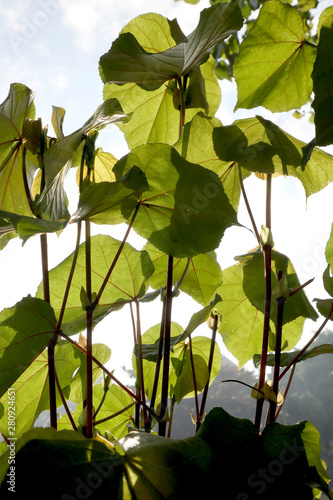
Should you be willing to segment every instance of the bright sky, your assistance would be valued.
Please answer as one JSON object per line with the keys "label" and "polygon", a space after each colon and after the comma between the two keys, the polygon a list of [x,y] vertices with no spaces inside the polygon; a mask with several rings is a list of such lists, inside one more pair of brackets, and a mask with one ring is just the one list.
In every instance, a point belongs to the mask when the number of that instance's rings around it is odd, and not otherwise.
{"label": "bright sky", "polygon": [[[52,105],[65,107],[64,133],[69,134],[82,126],[102,101],[102,84],[98,71],[98,59],[108,50],[124,25],[137,15],[153,11],[172,19],[177,18],[184,33],[188,34],[196,27],[201,9],[210,5],[208,0],[202,0],[196,5],[189,5],[182,1],[166,0],[127,0],[123,2],[112,0],[1,0],[0,35],[0,103],[7,97],[11,82],[22,82],[36,92],[37,117],[42,117],[43,125],[50,124]],[[321,278],[325,265],[323,251],[330,232],[332,218],[325,216],[332,199],[332,185],[325,191],[311,197],[306,204],[303,188],[297,180],[280,178],[273,181],[273,200],[279,207],[273,214],[273,234],[277,249],[289,256],[296,268],[301,282],[317,275],[316,282],[309,291],[309,299],[322,295]],[[2,280],[0,291],[0,309],[11,306],[29,293],[34,294],[41,278],[39,259],[39,238],[31,238],[23,249],[19,240],[12,241],[0,254],[0,273]],[[219,116],[225,125],[233,122],[236,118],[252,116],[259,114],[274,121],[285,130],[306,143],[314,137],[314,129],[309,123],[292,118],[286,112],[274,117],[264,109],[240,110],[234,115],[232,111],[236,101],[235,87],[227,82],[222,85],[223,96]],[[116,314],[123,323],[102,323],[102,329],[96,329],[94,341],[108,343],[113,349],[111,368],[130,362],[130,353],[124,347],[131,339],[131,324],[126,317],[130,311],[126,308]],[[246,252],[255,246],[255,239],[247,230],[230,230],[219,252],[221,267],[227,267],[233,263],[233,256]],[[50,267],[54,266],[74,250],[75,232],[66,231],[66,236],[50,238]],[[122,135],[114,125],[100,133],[99,145],[119,158],[128,151]],[[249,198],[259,227],[264,221],[264,182],[253,179],[246,182]],[[143,316],[143,331],[160,320],[160,303],[153,312],[149,311],[149,316]],[[175,318],[185,329],[190,317],[184,314],[184,308],[174,305]],[[249,227],[249,220],[242,206],[239,217],[240,222]],[[124,227],[113,228],[113,237],[123,238]],[[321,0],[320,11],[331,4],[331,0]],[[107,232],[108,228],[97,226],[96,233]],[[189,301],[193,313],[201,308]],[[133,238],[132,244],[140,248],[140,240]],[[114,341],[119,335],[124,340],[120,343]],[[236,245],[231,248],[231,241]]]}

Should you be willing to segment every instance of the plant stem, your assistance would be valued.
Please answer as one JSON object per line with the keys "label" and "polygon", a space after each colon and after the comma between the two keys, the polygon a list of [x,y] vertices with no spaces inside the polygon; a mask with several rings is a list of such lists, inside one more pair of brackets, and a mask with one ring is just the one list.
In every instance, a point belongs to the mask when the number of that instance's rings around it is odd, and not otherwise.
{"label": "plant stem", "polygon": [[78,255],[81,236],[81,229],[82,225],[80,220],[77,226],[77,237],[76,244],[71,267],[69,275],[67,282],[66,287],[60,312],[57,326],[57,330],[60,330],[65,310],[72,281],[77,260]]}
{"label": "plant stem", "polygon": [[241,188],[242,193],[244,200],[253,228],[255,235],[259,245],[260,245],[260,236],[254,219],[253,215],[247,196],[244,186],[243,180],[242,177],[241,168],[242,167],[238,166],[239,172],[239,176]]}
{"label": "plant stem", "polygon": [[163,419],[167,411],[168,401],[169,379],[170,350],[171,328],[171,318],[172,304],[173,292],[172,288],[173,272],[173,257],[168,255],[168,265],[165,304],[164,333],[163,360],[162,388],[161,395],[161,411],[160,416],[162,420],[159,425],[159,429],[158,434],[164,436],[166,435],[166,421]]}
{"label": "plant stem", "polygon": [[119,258],[124,247],[129,234],[131,230],[137,214],[140,207],[140,202],[139,202],[136,207],[131,220],[129,224],[123,240],[122,241],[116,254],[111,265],[100,289],[93,304],[93,307],[96,307],[106,286],[115,266]]}
{"label": "plant stem", "polygon": [[[93,319],[93,307],[89,306],[86,311],[87,346],[87,357],[86,361],[87,371],[87,378],[86,382],[87,386],[87,397],[86,399],[87,415],[86,438],[91,438],[93,434],[93,395],[92,356],[92,341]],[[86,272],[86,293],[89,303],[91,303],[92,292],[91,275],[91,239],[90,222],[85,220],[86,241],[85,244]]]}
{"label": "plant stem", "polygon": [[[92,361],[103,370],[105,374],[109,376],[114,382],[136,401],[146,408],[146,409],[158,422],[160,418],[157,414],[141,401],[139,397],[135,394],[127,387],[118,380],[99,360],[92,355]],[[79,344],[64,333],[63,332],[59,332],[60,335],[69,342],[81,351],[84,355],[88,355],[86,349]]]}
{"label": "plant stem", "polygon": [[[286,299],[285,297],[280,297],[276,300],[277,306],[276,335],[275,350],[274,369],[273,376],[273,380],[272,389],[276,397],[276,401],[270,400],[267,422],[275,422],[275,415],[277,407],[277,402],[279,386],[279,381],[280,363],[281,357],[282,335],[283,316],[284,306]],[[277,281],[279,282],[282,276],[282,272],[280,271],[278,272]]]}
{"label": "plant stem", "polygon": [[144,402],[143,410],[143,414],[145,430],[147,432],[149,432],[149,422],[147,417],[147,413],[145,407],[146,400],[145,393],[144,379],[143,364],[142,342],[141,335],[141,327],[140,314],[139,303],[136,299],[135,304],[136,304],[137,318],[137,329],[136,327],[137,335],[138,348],[139,368],[140,392],[140,399]]}
{"label": "plant stem", "polygon": [[[271,295],[271,248],[268,244],[263,247],[264,261],[265,293],[264,322],[261,358],[259,377],[259,391],[263,387],[265,383],[269,334],[270,328]],[[267,174],[266,203],[266,227],[271,230],[271,174]],[[264,400],[265,399],[261,398],[257,400],[255,418],[255,427],[258,433],[260,432],[261,419]]]}
{"label": "plant stem", "polygon": [[65,398],[63,394],[57,374],[58,373],[55,373],[55,377],[57,388],[59,393],[64,407],[67,415],[69,419],[71,424],[74,431],[77,431],[77,427],[76,426],[73,418],[71,413],[69,409]]}
{"label": "plant stem", "polygon": [[191,364],[193,381],[194,391],[194,398],[196,410],[196,426],[200,420],[200,415],[198,398],[198,394],[195,369],[194,363],[193,352],[192,337],[190,333],[189,338],[189,348]]}
{"label": "plant stem", "polygon": [[[160,370],[161,362],[163,355],[163,343],[164,337],[165,305],[165,299],[164,299],[162,311],[162,318],[160,328],[160,332],[158,348],[156,361],[155,366],[155,370],[154,379],[151,397],[150,402],[150,408],[153,409],[155,405],[157,391],[159,379]],[[150,420],[150,427],[151,425],[151,418]]]}
{"label": "plant stem", "polygon": [[[50,424],[52,428],[57,429],[57,415],[56,392],[56,382],[55,359],[55,346],[57,342],[57,335],[55,334],[48,346],[48,367],[49,389],[50,418]],[[48,259],[47,238],[47,234],[41,234],[40,238],[43,282],[43,288],[44,300],[50,304],[50,290],[48,266]]]}
{"label": "plant stem", "polygon": [[209,372],[208,380],[205,386],[202,397],[200,409],[199,414],[199,418],[196,425],[196,432],[198,431],[201,425],[203,416],[204,415],[207,398],[210,380],[213,362],[215,346],[216,339],[217,327],[219,319],[219,314],[214,314],[213,322],[212,335],[210,351],[208,365],[208,374]]}
{"label": "plant stem", "polygon": [[289,391],[290,386],[295,372],[296,366],[296,364],[294,364],[291,371],[288,381],[283,397],[283,402],[279,407],[275,415],[275,421],[276,421],[281,410],[285,402],[287,395]]}

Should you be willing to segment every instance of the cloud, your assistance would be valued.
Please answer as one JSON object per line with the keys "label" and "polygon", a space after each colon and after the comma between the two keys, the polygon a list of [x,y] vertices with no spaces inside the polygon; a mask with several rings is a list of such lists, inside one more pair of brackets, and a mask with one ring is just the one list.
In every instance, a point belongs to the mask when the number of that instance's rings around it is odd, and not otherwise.
{"label": "cloud", "polygon": [[209,5],[208,0],[200,3],[200,6],[194,5],[189,5],[184,2],[175,2],[171,0],[167,2],[158,0],[154,2],[153,8],[147,7],[150,4],[145,0],[127,0],[126,2],[118,3],[115,8],[109,0],[99,0],[98,4],[94,3],[89,0],[59,0],[63,15],[64,24],[72,29],[75,36],[75,43],[84,51],[88,53],[94,50],[97,45],[104,45],[111,42],[118,37],[119,31],[132,19],[141,14],[152,11],[159,13],[171,19],[175,17],[182,20],[182,28],[185,33],[190,33],[196,26],[199,18],[199,14],[201,10]]}

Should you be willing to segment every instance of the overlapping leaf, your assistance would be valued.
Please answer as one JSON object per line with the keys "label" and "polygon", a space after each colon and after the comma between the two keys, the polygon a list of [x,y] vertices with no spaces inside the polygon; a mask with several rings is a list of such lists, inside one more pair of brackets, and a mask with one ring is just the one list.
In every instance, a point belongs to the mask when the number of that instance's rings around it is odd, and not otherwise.
{"label": "overlapping leaf", "polygon": [[[42,496],[35,492],[38,483],[38,491],[42,494],[51,488],[52,492],[47,494],[51,498],[74,498],[83,491],[88,477],[94,478],[92,484],[96,487],[88,490],[90,499],[95,500],[101,497],[118,498],[122,476],[124,458],[115,452],[100,439],[87,440],[81,433],[67,430],[57,431],[51,428],[32,429],[16,442],[16,460],[15,467],[22,480],[17,481],[15,494],[23,499],[25,495]],[[1,496],[8,494],[8,485],[5,480],[8,464],[9,449],[0,459],[0,480],[2,480]]]}
{"label": "overlapping leaf", "polygon": [[[323,344],[306,350],[296,361],[296,363],[319,356],[325,354],[333,354],[333,344]],[[281,353],[280,366],[288,366],[295,358],[301,351],[299,350],[295,350],[290,352]],[[267,366],[274,366],[275,356],[270,354],[267,357]],[[253,358],[253,362],[256,367],[259,365],[261,357],[260,355],[255,355]]]}
{"label": "overlapping leaf", "polygon": [[97,109],[87,122],[79,129],[68,136],[62,137],[51,145],[45,152],[43,159],[45,172],[45,185],[43,190],[35,201],[34,206],[37,213],[45,218],[55,220],[64,219],[68,219],[69,215],[67,207],[68,203],[67,196],[64,187],[64,181],[77,151],[87,134],[94,130],[100,130],[109,124],[128,120],[119,103],[116,99],[108,99],[101,105]]}
{"label": "overlapping leaf", "polygon": [[0,208],[5,211],[28,216],[32,216],[26,193],[22,172],[23,148],[22,131],[25,119],[29,118],[33,119],[35,115],[35,107],[33,102],[34,94],[29,88],[22,84],[16,83],[11,85],[9,94],[5,101],[0,105],[0,126],[1,130],[0,147]]}
{"label": "overlapping leaf", "polygon": [[309,100],[312,90],[312,83],[311,74],[316,56],[316,47],[305,40],[304,26],[302,17],[297,9],[278,0],[272,0],[263,5],[256,22],[240,46],[240,51],[234,66],[234,73],[237,85],[238,99],[235,108],[251,108],[263,106],[273,112],[288,111],[302,106]]}
{"label": "overlapping leaf", "polygon": [[24,244],[31,236],[33,236],[37,234],[59,232],[62,231],[67,224],[67,221],[55,221],[45,220],[38,218],[25,216],[7,212],[0,209],[0,217],[4,222],[8,224],[8,230],[13,229],[23,241]]}
{"label": "overlapping leaf", "polygon": [[[245,294],[252,304],[264,314],[265,294],[264,261],[263,253],[259,250],[251,252],[235,258],[241,263],[244,272],[243,287]],[[308,318],[314,321],[319,317],[308,300],[304,290],[301,290],[287,299],[284,306],[283,324],[292,322],[299,317]],[[272,249],[272,270],[271,274],[272,290],[277,284],[277,274],[280,270],[287,279],[287,286],[289,290],[296,290],[301,284],[298,279],[296,272],[288,257]],[[271,302],[271,318],[274,323],[276,322],[276,303],[273,299]],[[289,347],[296,344],[297,339],[292,340],[288,338]]]}
{"label": "overlapping leaf", "polygon": [[[190,438],[181,440],[171,439],[165,439],[160,436],[135,432],[121,440],[120,444],[125,453],[125,465],[126,473],[124,483],[124,497],[130,498],[130,492],[135,494],[135,498],[172,498],[176,490],[178,498],[192,498],[204,496],[207,492],[207,474],[209,469],[211,456],[210,449],[202,439]],[[192,481],[194,473],[196,480]]]}
{"label": "overlapping leaf", "polygon": [[315,116],[314,120],[316,129],[316,144],[323,146],[328,145],[333,143],[333,87],[332,78],[333,64],[331,56],[333,49],[333,7],[329,7],[322,14],[319,21],[320,31],[320,39],[318,45],[318,54],[315,62],[312,76],[313,80],[313,88],[315,96],[312,105],[315,111]]}
{"label": "overlapping leaf", "polygon": [[[237,211],[239,202],[241,189],[239,175],[239,169],[234,160],[228,161],[221,161],[216,154],[213,142],[213,129],[222,126],[219,119],[206,116],[200,111],[184,127],[180,138],[174,147],[181,155],[189,161],[199,164],[214,171],[219,177],[231,204]],[[244,179],[250,175],[250,172],[242,168],[242,178]]]}
{"label": "overlapping leaf", "polygon": [[222,316],[219,331],[228,350],[235,356],[239,363],[239,370],[256,353],[261,352],[264,315],[250,303],[245,294],[243,288],[243,270],[241,266],[237,264],[223,270],[223,283],[217,290],[223,301],[216,305],[216,309]]}
{"label": "overlapping leaf", "polygon": [[[221,408],[215,408],[207,416],[196,437],[204,440],[210,447],[213,459],[210,471],[211,488],[218,487],[220,482],[220,470],[229,479],[224,486],[224,492],[228,498],[251,498],[254,491],[271,500],[278,500],[281,496],[281,491],[285,491],[289,497],[312,498],[314,493],[311,488],[317,488],[332,498],[332,494],[328,486],[329,478],[320,458],[320,436],[318,431],[310,422],[304,421],[294,425],[283,425],[276,423],[267,425],[259,436],[251,420],[235,418],[230,415]],[[264,481],[261,475],[262,471],[267,471],[267,477],[274,481]],[[229,432],[221,432],[220,429],[227,429]],[[272,475],[268,475],[268,471],[274,471]]]}
{"label": "overlapping leaf", "polygon": [[[94,312],[94,322],[96,323],[113,310],[119,309],[127,302],[143,296],[148,287],[148,278],[153,272],[153,266],[147,252],[134,249],[130,244],[126,243],[104,291],[99,305]],[[86,272],[85,261],[85,242],[79,248],[78,257],[62,325],[62,330],[71,335],[77,333],[85,328],[86,320],[86,313],[83,309],[80,297],[81,287],[85,287]],[[99,235],[91,237],[92,270],[92,290],[96,294],[99,290],[119,248],[121,242],[109,236]],[[70,270],[72,264],[73,254],[49,272],[51,295],[51,302],[57,316],[60,311]],[[42,283],[38,289],[37,296],[43,296]]]}
{"label": "overlapping leaf", "polygon": [[1,397],[7,390],[49,343],[55,334],[56,326],[56,322],[54,312],[51,306],[43,300],[29,296],[20,301],[13,307],[3,310],[0,314],[0,394]]}
{"label": "overlapping leaf", "polygon": [[137,165],[146,175],[150,190],[142,196],[140,208],[133,225],[136,232],[147,239],[161,251],[174,257],[190,257],[213,250],[218,246],[226,228],[237,223],[236,214],[223,190],[223,186],[218,177],[215,173],[198,165],[187,162],[170,146],[163,144],[147,144],[138,147],[118,162],[114,170],[117,178],[122,177],[132,166]]}
{"label": "overlapping leaf", "polygon": [[123,222],[129,218],[135,207],[141,194],[145,191],[149,190],[145,175],[139,168],[134,166],[122,178],[117,181],[111,182],[107,181],[89,184],[80,194],[78,209],[73,216],[73,221],[88,220],[100,224],[117,224]]}
{"label": "overlapping leaf", "polygon": [[[207,305],[214,295],[216,290],[222,281],[222,271],[217,261],[214,251],[208,253],[195,256],[191,259],[185,277],[180,285],[180,290],[186,293],[199,303],[203,305]],[[152,288],[157,289],[166,285],[168,256],[152,245],[148,243],[143,247],[147,250],[151,258],[155,269],[154,274],[149,278],[149,283]],[[173,264],[173,285],[179,281],[187,267],[187,259],[174,259]]]}
{"label": "overlapping leaf", "polygon": [[[48,357],[45,349],[12,385],[15,390],[15,426],[16,438],[31,429],[39,415],[45,410],[49,410]],[[79,359],[75,347],[68,343],[64,342],[56,346],[55,353],[55,364],[57,376],[60,386],[63,390],[69,384],[75,371],[79,366]],[[0,420],[0,431],[7,436],[7,422],[4,420]],[[4,406],[6,413],[8,408],[8,396],[6,392],[1,399],[1,402]],[[57,395],[57,408],[63,404],[58,392]]]}
{"label": "overlapping leaf", "polygon": [[289,175],[297,178],[301,181],[307,197],[319,191],[328,185],[333,179],[333,157],[327,153],[318,148],[313,149],[311,157],[303,171],[302,164],[303,148],[306,144],[293,137],[268,120],[259,116],[255,118],[238,120],[229,126],[215,128],[213,134],[214,147],[219,158],[224,161],[235,161],[244,168],[253,172]]}
{"label": "overlapping leaf", "polygon": [[145,90],[156,90],[165,82],[186,75],[194,68],[206,62],[211,49],[230,35],[241,28],[243,21],[240,10],[236,3],[230,4],[218,4],[202,11],[198,26],[185,40],[162,52],[150,53],[145,50],[131,33],[122,33],[113,43],[110,51],[100,58],[100,74],[104,83],[109,82],[120,84],[135,82]]}
{"label": "overlapping leaf", "polygon": [[[159,142],[173,144],[179,139],[179,111],[173,97],[177,94],[176,83],[172,80],[164,83],[156,90],[147,92],[134,83],[127,83],[122,86],[108,83],[104,86],[104,98],[117,97],[125,113],[133,113],[131,120],[125,124],[118,124],[119,128],[123,131],[128,144],[131,149],[146,142]],[[130,21],[123,29],[121,33],[132,33],[144,49],[152,53],[162,52],[174,46],[177,40],[184,38],[176,21],[171,21],[160,15],[151,13],[139,16]],[[202,108],[211,115],[215,114],[220,104],[221,98],[221,90],[214,73],[215,63],[214,59],[211,55],[207,62],[201,65],[200,69],[201,75],[197,84],[204,86],[204,95],[199,102],[194,97],[202,94],[203,90],[193,89],[194,83],[190,84],[186,93],[186,106],[185,121],[190,120],[198,110],[195,108]]]}

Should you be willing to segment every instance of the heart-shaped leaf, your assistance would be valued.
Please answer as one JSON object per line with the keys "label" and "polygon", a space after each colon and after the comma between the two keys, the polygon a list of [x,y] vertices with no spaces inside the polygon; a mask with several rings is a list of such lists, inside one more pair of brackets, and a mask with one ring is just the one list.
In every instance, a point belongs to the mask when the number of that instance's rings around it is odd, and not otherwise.
{"label": "heart-shaped leaf", "polygon": [[141,194],[145,191],[149,190],[145,175],[139,168],[134,166],[120,180],[113,182],[101,182],[89,184],[87,188],[82,191],[80,195],[78,209],[73,216],[73,221],[88,220],[100,224],[117,224],[123,222],[129,218],[135,207]]}
{"label": "heart-shaped leaf", "polygon": [[103,83],[110,82],[120,84],[135,82],[142,88],[146,90],[156,90],[166,81],[179,78],[206,61],[211,50],[231,34],[241,28],[243,21],[239,6],[235,3],[230,4],[218,4],[206,9],[201,12],[198,26],[185,40],[173,47],[162,52],[150,53],[145,50],[131,33],[122,33],[113,43],[109,52],[103,55],[100,60],[100,73]]}
{"label": "heart-shaped leaf", "polygon": [[[197,255],[190,259],[189,265],[187,259],[173,259],[173,284],[176,284],[181,278],[184,272],[186,271],[185,277],[180,284],[180,290],[185,292],[202,305],[207,305],[212,299],[216,290],[222,281],[222,271],[217,261],[214,251],[209,253]],[[147,250],[151,258],[155,269],[154,273],[149,279],[150,286],[155,289],[159,289],[166,285],[168,261],[168,256],[149,243],[143,247]],[[188,269],[186,270],[188,264]]]}
{"label": "heart-shaped leaf", "polygon": [[[214,171],[219,177],[224,186],[224,190],[233,206],[237,211],[240,197],[241,189],[238,164],[234,161],[221,161],[218,157],[215,151],[213,141],[213,129],[222,126],[219,119],[206,116],[200,111],[184,127],[179,141],[174,145],[175,149],[185,158],[191,162],[199,164]],[[250,175],[250,172],[241,168],[243,180]]]}
{"label": "heart-shaped leaf", "polygon": [[312,90],[312,83],[311,74],[316,55],[316,47],[305,40],[305,34],[302,16],[296,8],[278,0],[274,0],[264,4],[261,9],[257,20],[240,46],[240,51],[234,66],[234,73],[237,84],[238,98],[235,108],[251,108],[263,106],[273,112],[288,111],[302,106],[309,100]]}
{"label": "heart-shaped leaf", "polygon": [[[122,86],[108,83],[104,86],[104,98],[117,97],[125,113],[132,113],[132,118],[127,124],[117,124],[123,132],[129,147],[132,149],[137,146],[149,142],[160,142],[172,145],[179,139],[179,113],[178,106],[173,102],[178,90],[174,80],[164,82],[156,91],[146,91],[134,83],[127,83]],[[169,20],[158,14],[150,13],[136,17],[123,28],[122,33],[131,33],[146,51],[153,53],[165,51],[184,39],[177,22]],[[216,113],[221,101],[221,90],[214,73],[215,65],[214,57],[210,56],[206,63],[200,66],[200,75],[195,83],[193,74],[191,74],[185,97],[185,122],[190,120],[197,111],[196,107],[201,107],[212,116]],[[204,85],[204,99],[197,101],[194,97],[200,91],[201,96],[203,92]],[[159,35],[163,31],[163,38]]]}
{"label": "heart-shaped leaf", "polygon": [[297,178],[301,181],[307,197],[319,191],[328,185],[333,179],[333,157],[319,148],[314,148],[305,169],[303,169],[303,154],[302,149],[306,144],[293,137],[268,120],[259,116],[253,118],[238,120],[229,126],[215,128],[213,134],[214,147],[219,158],[224,161],[235,161],[244,168],[253,172],[289,175]]}
{"label": "heart-shaped leaf", "polygon": [[[29,366],[12,385],[15,391],[15,432],[17,438],[27,431],[33,426],[41,412],[49,409],[50,404],[48,374],[48,356],[45,349]],[[76,369],[79,367],[79,359],[75,347],[69,343],[63,342],[55,347],[55,366],[58,380],[61,388],[64,389],[70,382]],[[4,405],[5,411],[10,407],[8,393],[5,393],[1,399],[1,403]],[[1,420],[0,425],[1,432],[5,435],[8,434],[6,421]],[[63,404],[58,392],[57,395],[56,403],[58,408]]]}
{"label": "heart-shaped leaf", "polygon": [[35,119],[35,107],[33,102],[34,94],[29,88],[22,84],[16,83],[11,85],[9,94],[5,101],[0,105],[0,125],[1,129],[0,150],[0,208],[5,211],[19,214],[29,216],[33,215],[28,201],[22,173],[23,151],[23,141],[22,134],[25,118]]}
{"label": "heart-shaped leaf", "polygon": [[[134,249],[130,244],[126,243],[110,277],[107,285],[101,297],[100,303],[94,311],[94,324],[100,321],[107,314],[122,307],[126,303],[144,295],[148,287],[148,278],[153,272],[153,266],[147,252]],[[86,313],[83,309],[80,297],[81,287],[85,285],[85,242],[79,248],[78,257],[61,329],[67,334],[72,335],[81,331],[86,327]],[[121,242],[105,235],[99,235],[91,237],[92,270],[92,291],[97,294],[119,248]],[[72,263],[73,255],[71,255],[49,272],[51,300],[55,313],[59,315],[61,309],[66,286]],[[42,282],[37,290],[37,296],[43,296]]]}
{"label": "heart-shaped leaf", "polygon": [[[26,495],[36,494],[36,480],[40,492],[46,492],[52,483],[52,491],[49,495],[50,498],[74,498],[88,495],[91,500],[97,499],[100,495],[104,497],[119,498],[120,492],[124,458],[112,450],[110,446],[106,445],[107,440],[97,439],[87,440],[81,433],[67,430],[57,431],[51,428],[40,428],[29,431],[16,442],[15,469],[22,479],[16,483],[15,493],[22,498]],[[8,492],[8,485],[5,480],[8,467],[8,460],[10,449],[1,457],[0,466],[2,486],[0,491],[4,499]],[[35,481],[31,480],[35,468]],[[52,482],[54,474],[57,480]]]}
{"label": "heart-shaped leaf", "polygon": [[187,162],[170,146],[163,144],[146,144],[136,148],[118,162],[114,169],[117,178],[122,177],[132,166],[137,165],[146,175],[150,190],[142,195],[140,208],[133,225],[136,232],[147,239],[161,251],[174,257],[190,257],[213,250],[218,246],[226,228],[237,223],[236,214],[224,192],[222,184],[215,173],[198,165]]}
{"label": "heart-shaped leaf", "polygon": [[[263,253],[260,249],[234,258],[242,264],[244,276],[243,281],[243,288],[245,293],[251,304],[264,314],[265,296],[264,259]],[[301,290],[287,299],[284,305],[283,324],[296,320],[299,316],[311,319],[315,321],[318,317],[317,313],[311,305],[305,294],[304,290]],[[280,270],[286,278],[289,290],[294,290],[300,287],[300,283],[297,276],[294,268],[288,257],[272,249],[272,270],[271,274],[272,290],[277,284],[277,275]],[[271,302],[271,318],[274,323],[276,322],[276,303],[273,299]],[[290,344],[295,344],[295,339],[292,343],[290,338],[289,340]]]}
{"label": "heart-shaped leaf", "polygon": [[49,343],[55,334],[56,328],[56,321],[54,312],[50,304],[41,299],[28,296],[20,301],[13,307],[3,310],[0,315],[0,397],[28,367],[32,362]]}

